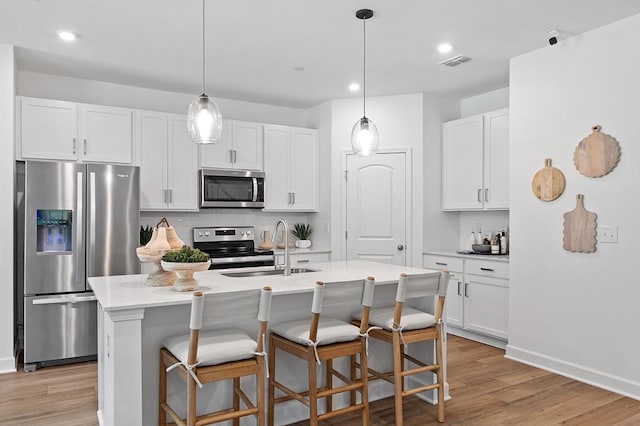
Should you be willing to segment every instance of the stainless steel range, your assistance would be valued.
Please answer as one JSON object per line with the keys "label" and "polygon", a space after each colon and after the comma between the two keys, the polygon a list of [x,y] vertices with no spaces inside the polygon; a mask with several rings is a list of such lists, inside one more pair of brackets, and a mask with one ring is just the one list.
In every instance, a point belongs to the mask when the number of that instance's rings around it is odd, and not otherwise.
{"label": "stainless steel range", "polygon": [[274,255],[272,250],[260,250],[256,248],[254,243],[255,237],[255,231],[254,227],[246,226],[241,227],[221,227],[193,228],[193,247],[209,254],[211,261],[210,269],[218,269],[237,268],[261,266],[274,266]]}

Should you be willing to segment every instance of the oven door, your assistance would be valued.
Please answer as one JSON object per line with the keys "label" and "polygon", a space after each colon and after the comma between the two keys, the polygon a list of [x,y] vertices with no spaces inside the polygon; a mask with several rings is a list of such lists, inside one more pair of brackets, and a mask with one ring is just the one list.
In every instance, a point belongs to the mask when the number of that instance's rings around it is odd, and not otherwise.
{"label": "oven door", "polygon": [[235,257],[210,258],[211,264],[209,269],[223,269],[242,268],[251,267],[270,266],[274,266],[274,262],[273,255],[253,255],[255,256]]}
{"label": "oven door", "polygon": [[200,170],[200,190],[201,198],[200,207],[207,208],[264,208],[264,173],[251,171],[206,169]]}

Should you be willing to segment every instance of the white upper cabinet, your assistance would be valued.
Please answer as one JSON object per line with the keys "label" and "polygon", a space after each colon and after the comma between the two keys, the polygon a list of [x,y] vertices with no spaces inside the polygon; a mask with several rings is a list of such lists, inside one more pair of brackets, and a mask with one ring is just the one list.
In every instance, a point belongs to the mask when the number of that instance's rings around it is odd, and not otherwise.
{"label": "white upper cabinet", "polygon": [[318,165],[317,142],[317,130],[275,125],[264,125],[264,133],[265,211],[305,211],[310,212],[317,211],[318,205]]}
{"label": "white upper cabinet", "polygon": [[19,131],[17,155],[17,159],[34,159],[131,164],[133,156],[131,110],[127,109],[34,98],[18,97],[19,109],[18,127]]}
{"label": "white upper cabinet", "polygon": [[221,139],[217,143],[213,144],[202,145],[200,149],[200,168],[227,168],[249,170],[263,170],[263,124],[249,122],[230,120],[223,120],[223,125]]}
{"label": "white upper cabinet", "polygon": [[442,202],[443,210],[468,210],[509,209],[508,191],[509,159],[509,121],[508,108],[497,111],[443,123],[443,189]]}
{"label": "white upper cabinet", "polygon": [[186,116],[146,111],[135,111],[135,130],[136,144],[139,148],[140,168],[140,210],[198,210],[198,182],[197,173],[198,159],[197,146],[191,139],[186,128]]}

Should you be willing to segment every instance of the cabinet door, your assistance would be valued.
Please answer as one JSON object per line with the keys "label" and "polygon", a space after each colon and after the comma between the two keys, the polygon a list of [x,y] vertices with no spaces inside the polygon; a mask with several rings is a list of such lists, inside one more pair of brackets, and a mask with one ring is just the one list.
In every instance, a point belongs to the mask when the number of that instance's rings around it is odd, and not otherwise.
{"label": "cabinet door", "polygon": [[484,193],[484,205],[486,209],[509,209],[509,114],[508,109],[498,110],[484,115],[484,148],[485,152],[484,163],[484,182],[485,186]]}
{"label": "cabinet door", "polygon": [[232,148],[234,151],[234,159],[233,168],[247,170],[263,170],[263,125],[259,123],[253,123],[247,122],[233,121],[233,137]]}
{"label": "cabinet door", "polygon": [[30,98],[22,97],[20,101],[20,132],[21,148],[19,154],[23,159],[34,159],[67,160],[75,161],[77,157],[78,142],[77,137],[77,113],[76,104],[68,102]]}
{"label": "cabinet door", "polygon": [[467,274],[464,293],[465,297],[464,316],[465,328],[469,330],[478,332],[504,339],[508,339],[508,280]]}
{"label": "cabinet door", "polygon": [[483,182],[483,117],[481,115],[449,122],[443,124],[443,210],[474,210],[483,208],[482,196]]}
{"label": "cabinet door", "polygon": [[181,115],[168,115],[169,146],[168,155],[168,208],[172,210],[198,210],[198,145],[193,142],[187,130],[186,124],[187,118]]}
{"label": "cabinet door", "polygon": [[81,141],[78,147],[80,154],[79,158],[86,162],[98,162],[128,164],[132,164],[132,134],[131,127],[132,115],[131,110],[127,109],[93,105],[81,104],[79,108]]}
{"label": "cabinet door", "polygon": [[317,151],[317,131],[311,129],[291,128],[290,153],[290,190],[292,193],[292,202],[290,209],[298,211],[317,211],[317,194],[318,190],[317,173],[318,164]]}
{"label": "cabinet door", "polygon": [[463,299],[464,283],[462,274],[458,273],[451,273],[445,301],[445,305],[444,316],[445,314],[447,324],[459,327],[463,327]]}
{"label": "cabinet door", "polygon": [[200,168],[233,168],[231,153],[232,129],[232,120],[223,120],[221,138],[217,143],[200,145]]}
{"label": "cabinet door", "polygon": [[167,115],[162,113],[139,111],[134,113],[136,143],[140,151],[140,210],[150,210],[167,209],[167,148],[168,134]]}
{"label": "cabinet door", "polygon": [[291,199],[289,185],[289,154],[290,128],[283,126],[268,125],[264,127],[264,147],[265,195],[265,210],[289,210]]}

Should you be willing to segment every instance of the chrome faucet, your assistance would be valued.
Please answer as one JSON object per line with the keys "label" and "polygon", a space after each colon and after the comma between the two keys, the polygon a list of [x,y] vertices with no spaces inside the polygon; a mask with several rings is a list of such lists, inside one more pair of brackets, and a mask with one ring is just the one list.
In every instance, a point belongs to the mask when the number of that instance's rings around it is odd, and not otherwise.
{"label": "chrome faucet", "polygon": [[276,246],[278,229],[280,224],[282,224],[284,231],[284,265],[277,265],[275,251],[274,249],[274,268],[277,269],[281,266],[284,266],[283,276],[287,276],[291,275],[290,257],[289,252],[288,236],[289,232],[289,228],[288,224],[284,218],[279,218],[274,228],[272,239],[272,243]]}

